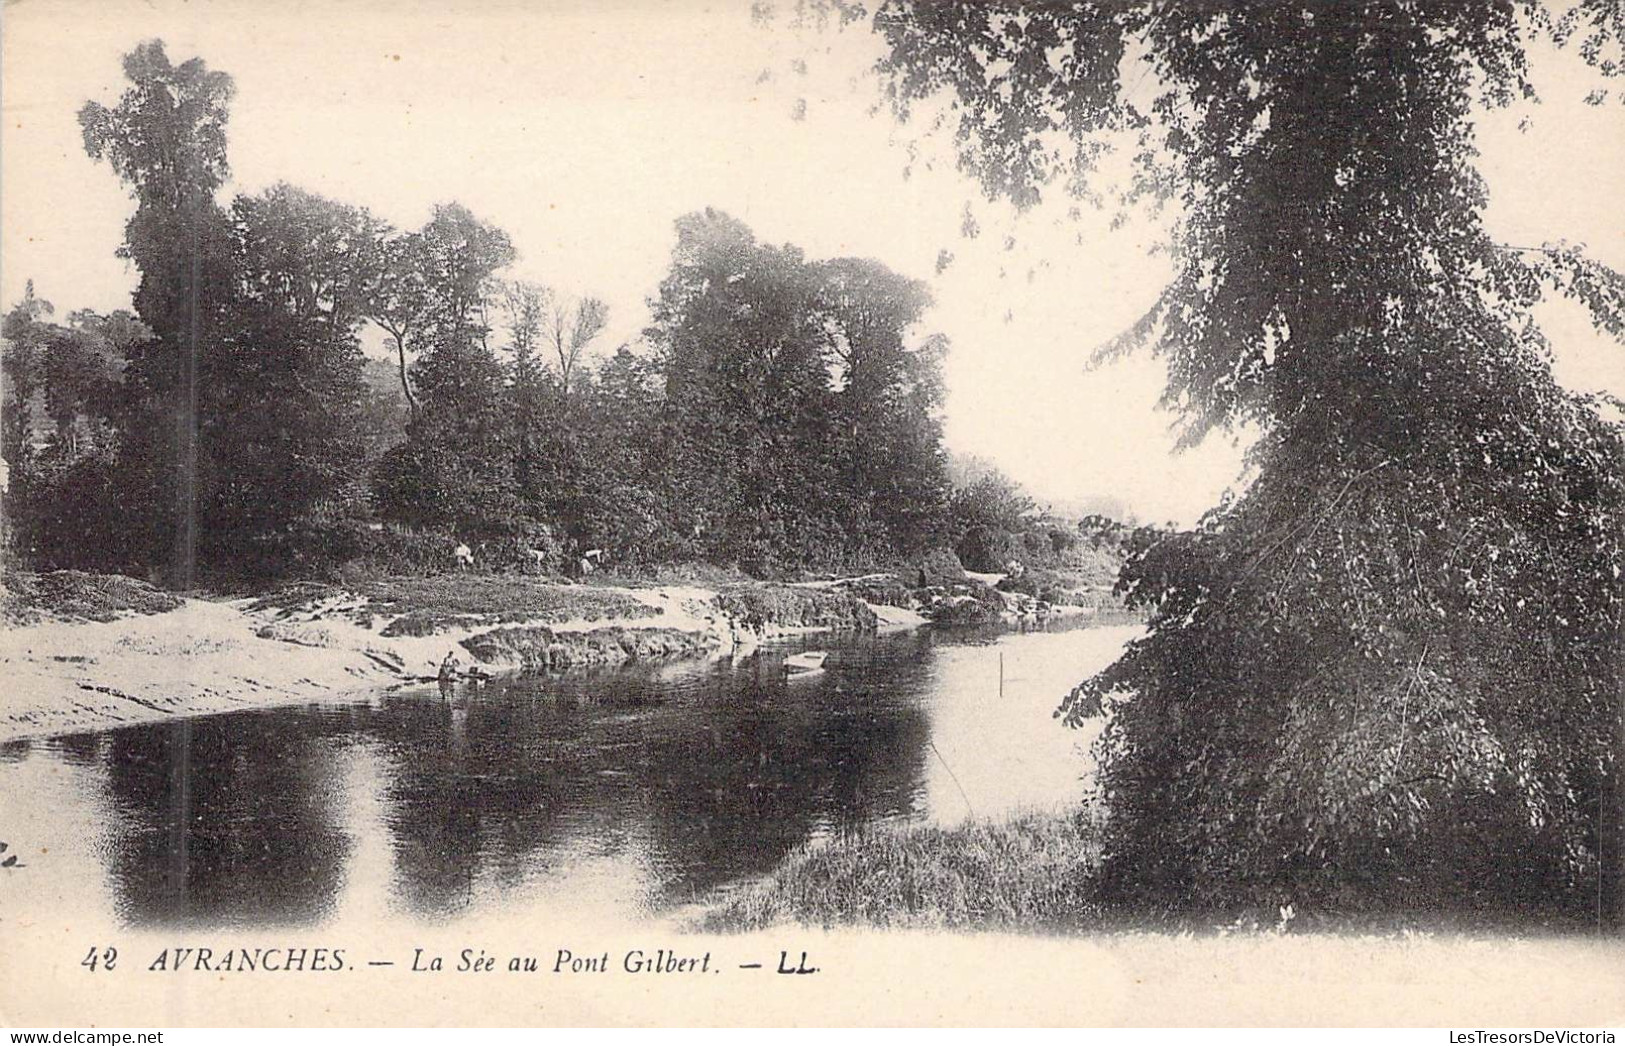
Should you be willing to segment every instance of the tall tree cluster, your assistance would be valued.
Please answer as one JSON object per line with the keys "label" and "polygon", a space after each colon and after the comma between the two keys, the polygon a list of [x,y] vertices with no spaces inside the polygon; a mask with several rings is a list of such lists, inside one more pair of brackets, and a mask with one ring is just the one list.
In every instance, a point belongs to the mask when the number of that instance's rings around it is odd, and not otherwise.
{"label": "tall tree cluster", "polygon": [[668,468],[682,490],[683,526],[695,535],[697,546],[716,558],[769,565],[790,549],[850,555],[856,550],[879,554],[913,551],[942,537],[948,488],[939,424],[941,342],[929,339],[917,344],[907,338],[929,302],[925,288],[872,262],[848,258],[814,264],[793,247],[761,244],[740,221],[710,210],[681,218],[671,271],[661,286],[648,336],[661,353],[672,441]]}
{"label": "tall tree cluster", "polygon": [[[923,286],[870,261],[809,262],[796,248],[761,245],[740,222],[710,211],[681,218],[672,266],[655,302],[648,351],[593,354],[609,318],[605,303],[505,277],[517,254],[506,233],[457,204],[439,205],[421,229],[398,231],[368,212],[285,184],[221,203],[232,80],[195,59],[176,66],[156,40],[125,57],[126,88],[112,107],[89,102],[79,114],[87,153],[111,166],[136,203],[121,250],[141,274],[132,315],[76,313],[61,327],[33,291],[5,317],[9,542],[37,564],[147,572],[184,588],[204,577],[294,575],[372,556],[381,567],[450,567],[443,544],[486,543],[491,565],[557,564],[565,553],[599,546],[625,562],[709,558],[765,571],[899,555],[937,538],[948,495],[938,417],[942,345],[915,333],[928,301]],[[396,379],[381,388],[362,345],[369,324],[384,337]]]}
{"label": "tall tree cluster", "polygon": [[1576,39],[1605,75],[1620,26],[1617,3],[1373,0],[1335,4],[987,3],[886,1],[874,16],[891,49],[881,67],[898,107],[945,92],[958,111],[961,160],[994,192],[1028,204],[1057,189],[1092,194],[1094,162],[1111,134],[1139,135],[1129,202],[1175,202],[1177,275],[1149,314],[1105,353],[1148,347],[1168,363],[1167,403],[1185,418],[1187,441],[1247,422],[1264,432],[1251,458],[1258,478],[1189,531],[1157,540],[1125,568],[1119,587],[1152,614],[1149,634],[1066,701],[1068,721],[1110,709],[1100,751],[1109,822],[1103,898],[1152,912],[1296,909],[1347,914],[1367,906],[1541,911],[1588,919],[1621,909],[1620,765],[1625,643],[1625,444],[1598,402],[1557,385],[1535,306],[1554,295],[1581,300],[1613,335],[1625,330],[1625,281],[1573,248],[1498,243],[1482,221],[1488,189],[1474,166],[1474,110],[1530,96],[1527,49],[1541,38]]}

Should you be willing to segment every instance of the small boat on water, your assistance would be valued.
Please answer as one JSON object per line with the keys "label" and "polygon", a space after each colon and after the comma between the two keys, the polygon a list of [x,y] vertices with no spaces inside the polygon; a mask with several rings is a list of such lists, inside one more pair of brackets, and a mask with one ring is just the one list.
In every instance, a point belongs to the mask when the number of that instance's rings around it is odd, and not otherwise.
{"label": "small boat on water", "polygon": [[824,663],[828,656],[828,651],[819,650],[800,652],[786,657],[784,663],[787,671],[793,675],[810,673],[822,670]]}

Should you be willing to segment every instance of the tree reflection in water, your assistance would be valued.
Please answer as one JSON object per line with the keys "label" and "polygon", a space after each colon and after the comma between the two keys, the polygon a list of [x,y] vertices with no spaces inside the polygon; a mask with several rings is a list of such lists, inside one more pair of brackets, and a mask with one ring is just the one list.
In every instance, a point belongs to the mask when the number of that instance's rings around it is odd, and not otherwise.
{"label": "tree reflection in water", "polygon": [[910,814],[919,800],[930,723],[919,697],[930,685],[929,636],[901,634],[839,647],[833,670],[814,680],[785,681],[774,652],[736,664],[706,663],[523,677],[442,696],[434,687],[400,692],[367,702],[293,707],[136,727],[55,742],[65,759],[103,763],[108,798],[119,823],[103,856],[122,916],[132,925],[284,925],[317,922],[332,913],[355,842],[345,819],[344,746],[365,743],[381,767],[380,805],[394,867],[392,902],[418,917],[447,918],[466,911],[483,886],[523,892],[588,860],[624,870],[650,908],[680,902],[720,884],[770,870],[790,849],[816,835]]}

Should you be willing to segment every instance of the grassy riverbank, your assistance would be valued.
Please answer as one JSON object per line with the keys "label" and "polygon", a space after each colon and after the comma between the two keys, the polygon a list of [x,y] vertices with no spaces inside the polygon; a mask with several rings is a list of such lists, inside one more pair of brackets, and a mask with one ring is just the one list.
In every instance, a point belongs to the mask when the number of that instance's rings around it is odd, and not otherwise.
{"label": "grassy riverbank", "polygon": [[697,920],[705,931],[750,931],[787,923],[833,928],[843,926],[1000,930],[1052,930],[1079,925],[1090,913],[1090,876],[1099,859],[1099,824],[1092,811],[1071,814],[1021,814],[1000,822],[973,822],[951,828],[924,826],[874,828],[835,840],[806,845],[791,855],[767,878],[726,894]]}

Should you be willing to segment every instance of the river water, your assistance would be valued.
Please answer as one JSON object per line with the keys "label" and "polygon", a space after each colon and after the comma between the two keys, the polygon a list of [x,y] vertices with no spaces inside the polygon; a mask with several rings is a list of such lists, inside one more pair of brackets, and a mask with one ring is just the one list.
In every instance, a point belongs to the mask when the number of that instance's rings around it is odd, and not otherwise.
{"label": "river water", "polygon": [[[0,870],[0,913],[36,925],[61,912],[139,929],[312,927],[351,919],[408,926],[544,916],[646,918],[769,871],[801,843],[881,823],[938,823],[1072,805],[1085,789],[1091,733],[1064,730],[1051,713],[1068,688],[1113,658],[1137,627],[1081,627],[1076,622],[1031,632],[921,631],[770,647],[743,659],[522,677],[444,694],[435,686],[0,745],[0,838],[21,863]],[[831,651],[823,672],[786,680],[783,657],[811,646]]]}

